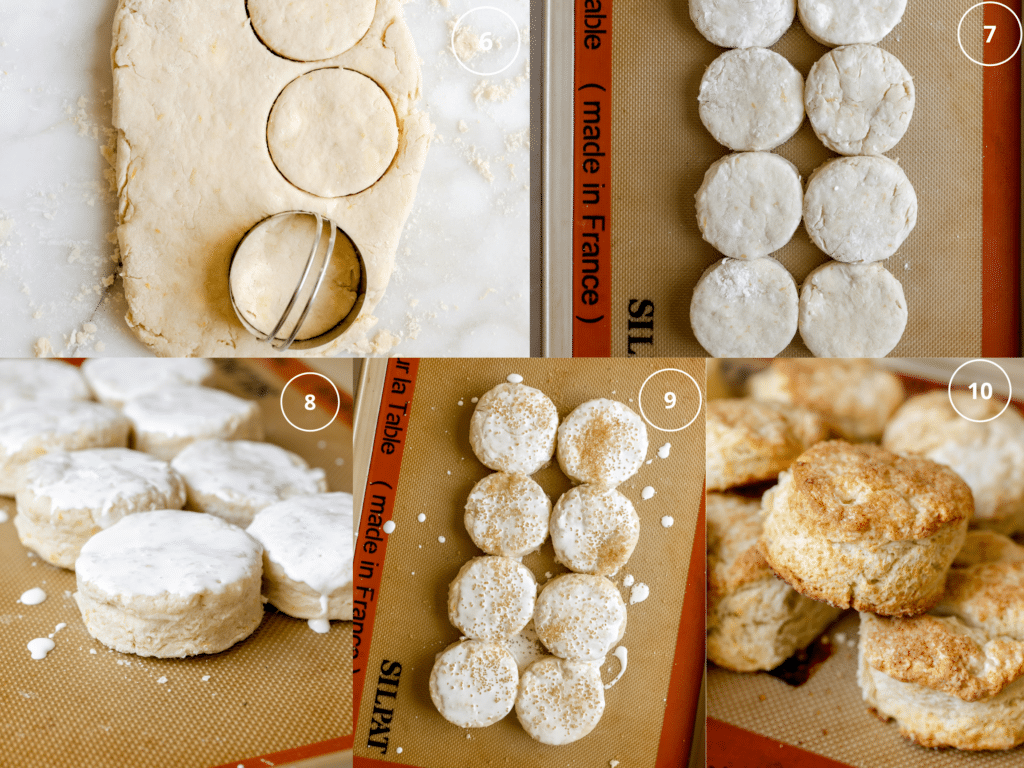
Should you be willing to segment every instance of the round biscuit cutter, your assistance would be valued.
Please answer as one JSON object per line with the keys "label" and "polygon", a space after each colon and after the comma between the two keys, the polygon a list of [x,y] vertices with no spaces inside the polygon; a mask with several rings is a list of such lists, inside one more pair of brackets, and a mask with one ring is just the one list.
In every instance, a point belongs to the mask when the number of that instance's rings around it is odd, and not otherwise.
{"label": "round biscuit cutter", "polygon": [[[284,211],[265,218],[249,229],[236,246],[228,265],[228,284],[231,303],[238,319],[249,332],[278,351],[313,349],[327,344],[346,332],[358,317],[365,299],[366,289],[366,274],[364,261],[358,247],[337,223],[328,217],[313,211]],[[252,325],[240,309],[235,297],[230,277],[231,267],[238,252],[255,229],[265,222],[284,217],[306,215],[314,218],[316,222],[316,233],[302,275],[278,321],[271,332],[267,333]],[[321,288],[333,255],[336,240],[339,235],[349,239],[357,258],[360,272],[356,301],[349,313],[331,329],[313,338],[303,339],[297,338]],[[330,233],[327,247],[318,268],[314,269],[323,235],[325,223],[330,225]],[[291,333],[286,337],[278,336],[293,313],[298,313],[298,319]],[[299,305],[299,298],[315,270],[315,285],[305,302]]]}

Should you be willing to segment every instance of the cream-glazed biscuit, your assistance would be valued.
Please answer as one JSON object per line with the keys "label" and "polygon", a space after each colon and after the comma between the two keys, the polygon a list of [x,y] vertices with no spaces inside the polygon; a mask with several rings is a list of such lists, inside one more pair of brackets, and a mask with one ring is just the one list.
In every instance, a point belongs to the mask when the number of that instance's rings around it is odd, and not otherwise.
{"label": "cream-glazed biscuit", "polygon": [[534,662],[526,669],[520,681],[518,696],[515,703],[516,713],[521,725],[532,738],[544,744],[563,745],[579,740],[591,732],[599,722],[604,710],[604,688],[598,666],[585,662],[576,662],[548,656]]}
{"label": "cream-glazed biscuit", "polygon": [[823,602],[804,597],[774,575],[757,546],[761,531],[760,500],[731,494],[708,493],[706,501],[707,525],[707,658],[720,666],[738,672],[773,669],[817,638],[843,611]]}
{"label": "cream-glazed biscuit", "polygon": [[1005,537],[988,531],[971,532],[947,576],[944,599],[928,614],[908,619],[889,619],[861,614],[858,679],[864,700],[883,718],[895,719],[903,736],[925,747],[953,747],[965,750],[1006,750],[1024,743],[1024,548]]}
{"label": "cream-glazed biscuit", "polygon": [[812,359],[775,360],[769,368],[751,377],[748,382],[749,394],[757,400],[779,402],[806,408],[819,414],[837,436],[855,442],[880,440],[888,420],[904,400],[905,392],[899,378],[864,359],[816,360]]}
{"label": "cream-glazed biscuit", "polygon": [[314,630],[323,633],[329,629],[328,620],[352,621],[354,540],[352,495],[347,493],[326,493],[308,496],[295,496],[272,505],[258,512],[246,531],[264,546],[263,594],[267,601],[288,615],[309,621]]}
{"label": "cream-glazed biscuit", "polygon": [[287,498],[328,492],[326,476],[322,469],[312,468],[298,455],[276,445],[242,440],[202,440],[191,444],[174,458],[171,465],[185,480],[187,492],[187,508],[219,516],[240,527],[247,527],[259,511]]}
{"label": "cream-glazed biscuit", "polygon": [[35,401],[92,400],[91,392],[79,369],[71,365],[54,360],[0,360],[0,412],[16,408],[27,402]]}
{"label": "cream-glazed biscuit", "polygon": [[519,677],[515,659],[501,643],[474,639],[469,639],[453,644],[437,655],[430,675],[429,686],[431,698],[439,713],[448,721],[462,728],[477,728],[493,725],[510,713],[517,698]]}
{"label": "cream-glazed biscuit", "polygon": [[170,461],[183,449],[194,442],[206,439],[263,440],[262,417],[257,403],[243,399],[224,391],[201,386],[176,386],[151,391],[135,397],[124,403],[122,411],[133,422],[134,448]]}
{"label": "cream-glazed biscuit", "polygon": [[640,521],[632,503],[615,489],[603,489],[585,484],[571,489],[561,496],[555,506],[550,522],[550,530],[556,560],[574,572],[606,576],[615,575],[628,560],[639,539]]}
{"label": "cream-glazed biscuit", "polygon": [[476,456],[484,465],[493,470],[530,475],[547,465],[551,460],[555,450],[555,438],[558,425],[557,410],[551,400],[541,391],[520,383],[501,383],[480,397],[473,414],[470,426],[470,444]]}
{"label": "cream-glazed biscuit", "polygon": [[622,402],[602,398],[585,402],[572,411],[558,428],[558,461],[563,472],[576,483],[585,483],[604,488],[615,487],[634,475],[646,459],[648,447],[648,437],[646,427],[640,416]]}
{"label": "cream-glazed biscuit", "polygon": [[450,622],[468,638],[495,641],[504,640],[520,632],[533,616],[537,592],[537,582],[531,571],[515,559],[495,556],[481,556],[466,562],[449,586],[448,610]]}
{"label": "cream-glazed biscuit", "polygon": [[127,446],[131,427],[130,421],[117,411],[97,403],[69,400],[48,402],[25,402],[16,409],[0,414],[0,495],[14,496],[20,486],[26,465],[34,459],[55,450],[73,451],[94,448]]}
{"label": "cream-glazed biscuit", "polygon": [[[1012,406],[991,421],[972,422],[953,409],[947,389],[940,389],[911,398],[896,412],[886,429],[882,445],[894,451],[917,454],[950,467],[968,483],[974,497],[974,512],[971,525],[1010,535],[1024,530],[1024,417]],[[974,399],[971,392],[953,390],[952,397],[961,413],[973,419],[987,419],[998,415],[1003,406],[995,400]]]}
{"label": "cream-glazed biscuit", "polygon": [[542,643],[554,656],[575,661],[599,661],[623,638],[626,626],[626,608],[618,589],[606,577],[572,573],[555,577],[545,585],[537,599],[534,621],[536,631]]}
{"label": "cream-glazed biscuit", "polygon": [[809,447],[827,437],[827,429],[821,417],[807,409],[775,403],[763,403],[747,397],[709,401],[706,412],[706,477],[708,491],[718,491],[775,478]]}
{"label": "cream-glazed biscuit", "polygon": [[547,537],[551,506],[551,501],[541,487],[527,475],[496,472],[485,477],[475,484],[466,502],[464,518],[465,526],[474,544],[488,554],[517,558],[538,550]]}
{"label": "cream-glazed biscuit", "polygon": [[130,515],[87,541],[76,563],[77,591],[74,596],[89,635],[119,652],[163,658],[173,658],[221,652],[249,636],[259,625],[264,614],[260,594],[262,547],[243,531],[214,516],[171,510],[156,510]]}
{"label": "cream-glazed biscuit", "polygon": [[889,616],[914,616],[930,609],[941,599],[945,574],[962,544],[973,506],[970,489],[951,469],[921,457],[897,455],[875,445],[830,441],[817,444],[798,458],[763,497],[764,526],[759,546],[772,570],[801,594],[840,607]]}
{"label": "cream-glazed biscuit", "polygon": [[52,564],[72,570],[82,547],[92,536],[114,524],[127,515],[155,509],[181,509],[186,499],[184,481],[167,463],[147,454],[123,448],[99,448],[72,452],[56,451],[35,459],[26,466],[23,484],[16,494],[18,513],[14,520],[21,542]]}
{"label": "cream-glazed biscuit", "polygon": [[91,358],[83,363],[81,371],[97,400],[106,405],[119,408],[128,400],[151,391],[169,387],[208,384],[216,371],[213,361],[203,358]]}

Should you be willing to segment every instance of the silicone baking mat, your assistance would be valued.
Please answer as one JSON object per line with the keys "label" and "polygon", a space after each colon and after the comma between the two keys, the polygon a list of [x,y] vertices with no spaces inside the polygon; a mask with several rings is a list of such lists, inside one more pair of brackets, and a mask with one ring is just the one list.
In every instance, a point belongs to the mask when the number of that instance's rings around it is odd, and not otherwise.
{"label": "silicone baking mat", "polygon": [[[952,749],[924,749],[900,737],[896,723],[883,723],[869,712],[856,681],[859,616],[854,611],[844,613],[811,648],[810,658],[815,660],[807,680],[796,686],[768,673],[738,674],[708,663],[707,708],[708,765],[716,768],[773,765],[784,767],[814,768],[891,766],[895,768],[955,768],[962,765],[1007,768],[1023,764],[1024,748],[1003,752],[968,753]],[[917,361],[935,370],[934,380],[900,374],[908,396],[944,386],[960,361]],[[744,360],[732,373],[747,374],[763,365]],[[1021,371],[1007,368],[1016,381]],[[903,361],[892,361],[897,368]]]}
{"label": "silicone baking mat", "polygon": [[[115,652],[89,637],[73,598],[75,574],[47,564],[20,545],[13,523],[14,500],[0,497],[0,507],[8,519],[0,525],[0,765],[13,768],[68,765],[120,768],[127,765],[208,766],[223,764],[251,766],[283,765],[303,758],[340,752],[351,747],[351,622],[333,622],[330,633],[321,636],[309,630],[305,622],[285,616],[268,605],[262,625],[247,639],[221,654],[180,659],[149,659]],[[343,392],[339,418],[324,432],[306,435],[288,426],[281,412],[281,389],[291,377],[310,370],[292,360],[219,362],[215,385],[261,402],[268,440],[288,448],[326,471],[331,491],[351,491],[351,397]],[[325,407],[338,402],[313,386],[301,392],[292,385],[286,395],[286,411],[302,410],[306,394],[314,394]],[[43,660],[32,660],[26,646],[30,639],[52,635],[57,647]],[[34,587],[42,587],[48,598],[37,607],[18,604],[19,595]],[[352,380],[348,361],[322,369],[343,386]],[[302,376],[302,386],[322,378]]]}
{"label": "silicone baking mat", "polygon": [[[357,545],[355,599],[357,725],[354,750],[356,766],[402,765],[435,768],[458,766],[607,766],[613,759],[630,766],[666,767],[684,764],[691,743],[703,662],[703,527],[702,504],[704,424],[697,382],[703,383],[703,360],[610,361],[556,360],[400,360],[368,362],[368,375],[377,371],[384,386],[360,391],[360,430],[356,437],[357,453],[372,451]],[[650,587],[650,597],[628,607],[628,623],[622,644],[628,648],[628,666],[622,678],[607,691],[604,715],[592,734],[570,745],[552,748],[531,740],[512,714],[490,728],[461,729],[444,720],[431,703],[428,684],[435,655],[460,637],[447,618],[447,587],[464,562],[480,554],[463,527],[463,505],[473,485],[490,471],[476,460],[467,439],[474,400],[515,372],[551,397],[562,418],[582,402],[599,397],[616,398],[637,410],[639,402],[658,425],[675,429],[697,414],[689,426],[671,434],[650,428],[649,462],[619,489],[634,503],[641,520],[640,541],[629,562],[612,581],[621,586],[626,573]],[[541,582],[566,570],[555,563],[549,542],[523,560]],[[554,500],[571,485],[555,464],[533,476]],[[601,668],[606,683],[619,672],[619,663],[611,654]],[[676,391],[677,408],[666,411],[666,395]],[[665,368],[681,369],[696,381],[675,372],[652,375]],[[649,485],[656,494],[646,501],[640,494]],[[659,448],[671,442],[667,458],[659,458]],[[396,525],[391,533],[381,533],[388,520]],[[660,522],[668,514],[675,519],[670,528]]]}
{"label": "silicone baking mat", "polygon": [[[704,355],[690,327],[689,306],[693,289],[705,268],[723,257],[701,238],[693,199],[710,164],[729,152],[712,138],[699,119],[697,96],[704,69],[723,51],[699,35],[682,0],[577,0],[576,27],[572,313],[554,320],[573,324],[573,354],[627,356]],[[904,286],[909,313],[907,329],[893,356],[1016,355],[1020,353],[1019,265],[1020,255],[1020,56],[1013,51],[1021,35],[1010,11],[991,3],[967,15],[975,0],[909,1],[904,19],[879,45],[899,57],[915,79],[916,107],[908,132],[888,156],[901,163],[919,197],[919,223],[902,248],[883,264]],[[811,172],[832,156],[805,122],[796,136],[775,151],[797,164],[805,183]],[[804,76],[828,48],[810,39],[798,20],[772,49],[789,59]],[[801,225],[791,242],[775,254],[799,282],[828,257],[814,246]],[[799,335],[783,354],[808,356]],[[972,62],[965,52],[989,64],[1012,56],[1006,64],[986,68]],[[961,32],[965,51],[958,45],[957,30],[966,13]],[[599,238],[600,256],[587,249]],[[985,25],[997,26],[989,44]],[[1020,0],[1005,3],[1020,14]],[[595,103],[600,103],[600,120],[593,119]]]}

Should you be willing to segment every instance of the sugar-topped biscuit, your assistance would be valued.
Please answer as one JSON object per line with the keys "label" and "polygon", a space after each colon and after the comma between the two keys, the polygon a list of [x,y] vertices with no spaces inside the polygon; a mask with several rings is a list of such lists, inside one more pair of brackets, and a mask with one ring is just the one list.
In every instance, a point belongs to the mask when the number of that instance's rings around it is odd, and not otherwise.
{"label": "sugar-topped biscuit", "polygon": [[474,411],[470,427],[470,444],[477,458],[490,469],[512,473],[533,474],[550,462],[555,450],[555,438],[558,425],[558,413],[553,403],[543,392],[520,383],[502,383],[491,389],[480,398]]}
{"label": "sugar-topped biscuit", "polygon": [[527,475],[496,472],[485,477],[475,484],[466,502],[464,520],[466,528],[474,543],[487,554],[511,557],[521,557],[539,549],[547,537],[551,506],[551,501],[541,487]]}
{"label": "sugar-topped biscuit", "polygon": [[579,661],[597,661],[603,658],[624,635],[626,624],[626,608],[618,589],[606,577],[572,573],[555,577],[544,586],[538,598],[534,615],[535,629],[544,646],[553,654],[561,658]]}
{"label": "sugar-topped biscuit", "polygon": [[628,560],[639,539],[640,521],[632,503],[615,489],[603,489],[585,484],[572,488],[560,497],[551,516],[550,529],[556,560],[575,572],[608,576],[615,575]]}
{"label": "sugar-topped biscuit", "polygon": [[452,645],[436,656],[429,683],[431,699],[441,715],[450,722],[462,728],[476,728],[490,726],[504,718],[515,705],[519,682],[518,669],[514,657],[501,643],[468,638]]}
{"label": "sugar-topped biscuit", "polygon": [[605,707],[604,688],[598,666],[589,663],[571,661],[549,656],[536,661],[528,667],[521,678],[515,706],[519,722],[530,736],[541,743],[552,745],[564,745],[581,739],[592,731],[601,719]]}
{"label": "sugar-topped biscuit", "polygon": [[622,402],[601,398],[583,403],[572,411],[558,428],[558,461],[563,472],[576,483],[585,483],[604,488],[613,488],[633,476],[647,457],[648,441],[646,426],[640,416]]}
{"label": "sugar-topped biscuit", "polygon": [[526,626],[533,614],[537,590],[536,580],[531,571],[515,559],[505,557],[481,556],[466,562],[449,586],[448,611],[451,623],[468,637],[483,640],[500,641],[518,633]]}

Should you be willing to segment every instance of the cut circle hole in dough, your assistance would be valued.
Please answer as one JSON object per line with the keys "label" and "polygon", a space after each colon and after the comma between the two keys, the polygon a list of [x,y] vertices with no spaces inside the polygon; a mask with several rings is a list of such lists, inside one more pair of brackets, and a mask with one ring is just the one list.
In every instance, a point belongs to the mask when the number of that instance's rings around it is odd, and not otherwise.
{"label": "cut circle hole in dough", "polygon": [[399,130],[394,108],[386,93],[370,78],[352,70],[330,67],[309,72],[290,82],[280,93],[271,110],[267,130],[268,147],[275,166],[288,181],[303,191],[324,198],[342,197],[360,192],[371,186],[383,176],[397,153]]}
{"label": "cut circle hole in dough", "polygon": [[308,62],[324,60],[340,55],[358,43],[370,28],[376,9],[376,0],[248,0],[247,7],[253,30],[261,42],[275,54],[295,61]]}
{"label": "cut circle hole in dough", "polygon": [[[263,220],[244,236],[237,247],[229,269],[229,283],[233,303],[243,324],[266,337],[273,331],[301,280],[316,237],[317,218],[307,212],[284,212]],[[345,232],[338,228],[331,259],[322,284],[296,337],[299,341],[313,339],[330,331],[357,314],[365,288],[362,261],[357,248]],[[276,338],[287,339],[294,329],[316,286],[320,268],[326,255],[333,223],[323,218],[320,240],[310,273]]]}

